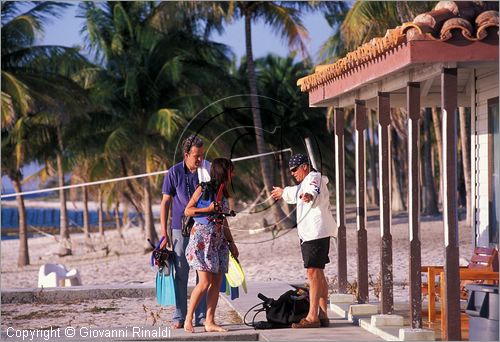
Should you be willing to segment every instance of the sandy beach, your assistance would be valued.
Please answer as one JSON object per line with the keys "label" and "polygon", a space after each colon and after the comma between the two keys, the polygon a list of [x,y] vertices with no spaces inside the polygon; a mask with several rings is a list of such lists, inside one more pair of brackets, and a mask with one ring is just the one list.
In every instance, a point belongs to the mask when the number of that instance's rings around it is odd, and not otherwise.
{"label": "sandy beach", "polygon": [[[55,237],[41,237],[28,239],[31,265],[21,268],[17,267],[18,240],[6,240],[1,242],[1,290],[17,288],[36,288],[39,268],[43,263],[62,263],[68,268],[75,268],[79,270],[84,285],[129,284],[149,283],[154,285],[155,271],[149,266],[150,255],[143,252],[145,239],[139,227],[130,227],[123,230],[124,240],[120,239],[116,230],[106,230],[104,243],[95,232],[92,236],[94,251],[87,251],[82,233],[71,234],[73,256],[57,257],[58,244]],[[83,326],[99,327],[144,325],[149,326],[169,326],[173,307],[161,308],[154,298],[117,298],[105,300],[86,300],[75,303],[54,304],[3,304],[1,329],[5,330],[7,326],[14,326],[18,329],[30,329],[34,327]],[[271,221],[269,210],[256,214],[240,214],[229,220],[240,252],[239,259],[246,274],[247,283],[258,282],[282,282],[301,285],[306,283],[306,276],[302,261],[296,229],[279,231],[274,238],[270,231],[249,234],[249,229],[258,230],[265,220]],[[392,228],[393,248],[394,302],[408,302],[409,294],[408,281],[409,251],[407,216],[401,213],[394,215]],[[443,225],[440,218],[423,218],[421,223],[422,251],[422,264],[444,264]],[[380,230],[377,210],[368,210],[369,272],[373,281],[377,282],[380,260]],[[357,271],[356,221],[354,207],[347,209],[348,274],[350,283],[355,280]],[[233,309],[224,300],[220,300],[216,314],[216,321],[222,324],[241,324],[241,320]],[[459,222],[461,264],[466,264],[472,249],[470,228]],[[331,262],[325,269],[330,285],[330,292],[336,292],[336,265],[337,253],[335,243],[332,239],[330,255]],[[370,286],[370,300],[376,300],[372,286]],[[189,284],[194,285],[194,276],[191,272]],[[102,249],[106,244],[109,249]]]}
{"label": "sandy beach", "polygon": [[[105,234],[105,243],[95,234],[91,234],[95,251],[87,251],[82,233],[73,233],[71,237],[74,255],[61,258],[56,255],[58,244],[54,237],[41,237],[29,239],[29,245],[31,265],[21,268],[17,267],[18,240],[6,240],[1,242],[1,289],[22,288],[36,288],[39,267],[45,263],[60,263],[79,270],[83,284],[116,284],[154,282],[155,272],[149,265],[150,254],[143,254],[143,248],[145,240],[140,228],[136,227],[124,228],[124,239],[119,239],[117,231],[107,230]],[[265,218],[270,222],[269,211],[256,214],[241,214],[229,221],[240,252],[240,261],[244,269],[248,282],[257,281],[281,281],[293,284],[301,284],[307,282],[302,262],[296,229],[280,231],[274,238],[270,230],[250,235],[247,230],[258,228]],[[395,214],[392,221],[394,290],[395,301],[408,301],[408,275],[409,255],[408,226],[406,214]],[[437,265],[444,263],[443,226],[441,218],[422,218],[421,229],[422,264]],[[377,281],[380,265],[380,230],[377,210],[369,210],[368,217],[369,272],[373,281]],[[349,281],[353,282],[357,273],[357,262],[356,221],[354,211],[350,207],[347,211],[347,244]],[[472,233],[462,220],[459,225],[461,263],[466,265],[472,249]],[[331,263],[324,269],[334,290],[336,281],[336,264],[337,254],[335,243],[332,239],[330,254]],[[190,277],[190,284],[194,284],[193,277]],[[109,249],[102,249],[104,245],[108,245]]]}

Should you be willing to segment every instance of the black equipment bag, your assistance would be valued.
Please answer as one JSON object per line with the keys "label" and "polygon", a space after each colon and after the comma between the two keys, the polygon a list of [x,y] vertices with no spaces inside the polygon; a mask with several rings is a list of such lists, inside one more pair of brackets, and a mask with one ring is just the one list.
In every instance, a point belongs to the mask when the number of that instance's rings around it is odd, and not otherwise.
{"label": "black equipment bag", "polygon": [[189,237],[191,233],[192,227],[193,227],[195,222],[193,218],[194,217],[187,217],[183,215],[181,218],[181,235],[184,237]]}
{"label": "black equipment bag", "polygon": [[[297,323],[303,318],[307,316],[309,309],[309,294],[305,289],[288,290],[276,300],[267,297],[260,293],[258,294],[258,298],[264,301],[249,309],[244,318],[245,325],[253,327],[257,329],[289,328],[293,323]],[[246,316],[254,309],[262,304],[262,308],[254,310],[255,312],[251,323],[247,323]],[[255,322],[255,319],[258,314],[265,311],[267,321]]]}

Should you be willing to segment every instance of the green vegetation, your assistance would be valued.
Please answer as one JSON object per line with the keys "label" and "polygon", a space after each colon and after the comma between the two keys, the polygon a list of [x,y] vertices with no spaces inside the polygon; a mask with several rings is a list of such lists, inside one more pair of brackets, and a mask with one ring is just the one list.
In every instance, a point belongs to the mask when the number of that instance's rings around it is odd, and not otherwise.
{"label": "green vegetation", "polygon": [[[308,95],[300,92],[296,80],[313,72],[313,65],[303,43],[308,35],[301,18],[307,11],[321,11],[332,29],[320,53],[320,59],[330,63],[361,44],[431,8],[432,2],[287,2],[273,1],[251,2],[234,1],[224,2],[78,2],[78,13],[85,21],[80,31],[86,45],[80,49],[58,46],[36,46],[35,40],[49,20],[57,20],[62,10],[74,5],[50,1],[38,3],[2,2],[2,83],[1,87],[2,173],[12,180],[16,191],[20,191],[23,180],[21,166],[37,161],[46,166],[37,176],[43,182],[56,175],[59,185],[65,184],[64,174],[70,174],[72,184],[165,170],[182,159],[178,142],[194,132],[205,139],[208,160],[219,155],[237,157],[292,147],[294,152],[305,152],[304,137],[311,137],[323,172],[333,180],[333,141],[331,133],[331,109],[309,108]],[[103,210],[117,212],[121,204],[140,212],[145,235],[155,243],[158,239],[153,223],[152,203],[159,201],[163,175],[85,188],[72,194],[85,202],[84,231],[89,238],[87,201],[94,199]],[[290,181],[281,157],[277,156],[250,160],[236,164],[237,176],[233,183],[239,200],[250,200],[274,184],[285,184]],[[405,116],[400,111],[394,114],[393,147],[394,193],[399,202],[392,208],[404,210],[405,158]],[[267,24],[270,30],[287,42],[291,52],[285,57],[270,55],[255,59],[252,50],[252,25],[259,20]],[[246,56],[239,62],[228,46],[210,40],[212,31],[222,32],[231,20],[244,19]],[[377,202],[376,151],[377,147],[376,116],[370,113],[367,154],[371,204]],[[354,183],[354,143],[352,139],[352,112],[346,111],[346,183]],[[23,199],[18,197],[20,246],[18,266],[29,265],[28,245]],[[65,206],[67,194],[59,192],[61,202],[60,255],[72,253]],[[425,130],[434,156],[439,150],[438,109],[426,118]],[[276,222],[284,215],[280,210],[274,209]],[[426,163],[434,175],[439,173],[436,166]],[[100,233],[105,235],[100,217]],[[117,217],[117,229],[122,224]]]}

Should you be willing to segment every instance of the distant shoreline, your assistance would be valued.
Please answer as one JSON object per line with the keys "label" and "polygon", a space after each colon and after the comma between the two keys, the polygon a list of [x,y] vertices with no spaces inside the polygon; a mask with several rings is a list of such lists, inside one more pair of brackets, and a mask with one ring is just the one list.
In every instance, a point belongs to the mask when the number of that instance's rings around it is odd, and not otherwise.
{"label": "distant shoreline", "polygon": [[[59,200],[46,200],[48,201],[26,199],[24,202],[25,207],[48,208],[52,208],[56,209],[60,208],[60,204]],[[84,206],[82,201],[66,201],[66,203],[68,210],[83,210]],[[17,207],[16,201],[8,200],[1,200],[1,206],[10,207]],[[98,208],[97,202],[93,201],[88,201],[88,210],[97,210]],[[153,204],[152,207],[154,213],[159,213],[160,204]],[[135,209],[129,205],[128,208],[130,212],[135,212]],[[104,205],[104,209],[106,209],[106,205]],[[121,205],[122,210],[124,205]]]}
{"label": "distant shoreline", "polygon": [[[28,227],[29,237],[38,237],[41,231],[52,234],[58,231],[60,224],[60,201],[25,200],[26,215],[26,219]],[[2,201],[1,234],[1,240],[17,239],[19,227],[18,222],[18,214],[17,203],[14,201]],[[79,201],[67,201],[68,219],[69,226],[71,231],[81,231],[83,224],[83,202]],[[98,225],[98,206],[96,202],[88,201],[89,217],[89,223],[92,231],[96,230]],[[110,228],[115,227],[114,214],[112,210],[106,211],[106,206],[104,206],[104,224],[105,228]],[[153,205],[153,214],[157,219],[159,216],[159,205]],[[136,212],[134,208],[129,206],[128,209],[129,219],[132,219]],[[120,215],[123,216],[123,206],[121,206]]]}

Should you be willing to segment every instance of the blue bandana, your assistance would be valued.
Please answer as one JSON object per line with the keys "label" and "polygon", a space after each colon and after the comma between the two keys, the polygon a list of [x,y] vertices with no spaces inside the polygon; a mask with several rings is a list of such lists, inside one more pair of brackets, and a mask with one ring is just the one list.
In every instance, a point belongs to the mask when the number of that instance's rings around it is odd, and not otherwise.
{"label": "blue bandana", "polygon": [[303,164],[309,164],[309,160],[308,157],[302,154],[296,154],[292,156],[289,162],[289,169],[291,170]]}

